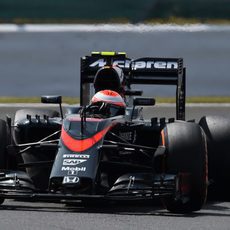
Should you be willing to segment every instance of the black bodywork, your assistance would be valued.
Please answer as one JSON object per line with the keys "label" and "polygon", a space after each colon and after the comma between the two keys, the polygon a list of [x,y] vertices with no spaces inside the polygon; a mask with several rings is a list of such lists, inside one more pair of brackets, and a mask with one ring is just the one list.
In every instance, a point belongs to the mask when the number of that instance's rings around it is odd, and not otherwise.
{"label": "black bodywork", "polygon": [[[107,55],[100,53],[94,53],[81,59],[81,84],[80,107],[69,108],[63,116],[60,97],[45,96],[41,99],[45,103],[56,103],[60,104],[61,111],[59,116],[52,116],[41,110],[33,110],[33,115],[25,113],[23,118],[14,122],[13,126],[10,118],[7,119],[7,125],[8,139],[5,153],[6,163],[0,174],[0,196],[2,201],[6,198],[62,202],[69,201],[87,201],[91,199],[114,200],[152,199],[156,197],[167,199],[171,197],[175,200],[186,196],[186,192],[183,188],[188,175],[183,172],[166,170],[162,160],[167,148],[162,139],[162,132],[167,124],[174,123],[175,119],[167,120],[154,118],[148,121],[143,120],[140,106],[153,105],[154,100],[145,98],[133,98],[134,95],[140,95],[139,91],[132,91],[131,86],[135,84],[163,84],[176,85],[176,120],[185,120],[185,70],[182,59],[154,58],[143,58],[131,61],[125,54],[117,53]],[[124,115],[107,118],[95,118],[87,113],[90,91],[90,84],[96,83],[94,77],[99,69],[105,65],[118,65],[124,75],[124,83],[123,93],[130,103]],[[168,210],[176,211],[172,207]],[[185,212],[194,210],[183,210]]]}

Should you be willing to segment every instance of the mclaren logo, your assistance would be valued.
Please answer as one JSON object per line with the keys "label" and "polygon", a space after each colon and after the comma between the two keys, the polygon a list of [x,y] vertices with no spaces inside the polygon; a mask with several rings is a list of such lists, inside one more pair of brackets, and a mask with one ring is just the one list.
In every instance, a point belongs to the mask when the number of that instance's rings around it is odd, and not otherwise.
{"label": "mclaren logo", "polygon": [[[119,66],[121,68],[129,68],[130,66],[130,62],[132,61],[128,60],[114,60],[113,63],[113,65]],[[99,67],[99,68],[104,66],[108,63],[103,59],[100,59],[90,64],[90,67]]]}
{"label": "mclaren logo", "polygon": [[142,69],[178,69],[178,64],[177,62],[167,61],[136,61],[138,62],[133,62],[132,64],[132,68],[133,70]]}
{"label": "mclaren logo", "polygon": [[[156,59],[157,60],[145,61],[136,61],[132,62],[129,60],[117,60],[113,61],[113,65],[116,65],[120,67],[121,68],[127,68],[127,70],[130,66],[130,62],[133,70],[144,69],[178,69],[178,63],[175,61],[160,61]],[[102,59],[98,59],[98,60],[90,64],[89,68],[90,67],[94,68],[95,67],[99,68],[104,66],[107,64],[106,60]]]}

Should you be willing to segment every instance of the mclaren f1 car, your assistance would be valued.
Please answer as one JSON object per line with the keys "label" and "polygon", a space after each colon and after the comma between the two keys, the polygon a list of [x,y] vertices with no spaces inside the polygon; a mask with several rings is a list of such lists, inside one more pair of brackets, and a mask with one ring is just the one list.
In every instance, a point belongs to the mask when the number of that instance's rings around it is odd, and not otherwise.
{"label": "mclaren f1 car", "polygon": [[[208,156],[207,145],[208,141],[204,130],[198,123],[185,121],[185,79],[186,71],[181,58],[142,58],[134,60],[127,58],[125,53],[103,52],[96,52],[81,58],[80,106],[70,107],[63,112],[61,96],[42,96],[42,103],[58,103],[61,109],[57,111],[46,109],[24,109],[16,112],[14,121],[8,116],[6,120],[0,120],[0,198],[2,203],[7,199],[21,199],[31,201],[64,202],[76,201],[87,202],[94,199],[103,201],[144,200],[161,199],[167,210],[177,213],[186,213],[200,210],[206,201],[208,182]],[[176,86],[176,118],[144,120],[142,114],[142,106],[154,106],[155,102],[153,98],[140,97],[142,92],[132,89],[133,84],[163,84]],[[115,91],[121,95],[126,104],[125,113],[106,116],[99,116],[98,108],[90,103],[90,95],[108,89]],[[203,126],[208,123],[205,117],[202,121]]]}

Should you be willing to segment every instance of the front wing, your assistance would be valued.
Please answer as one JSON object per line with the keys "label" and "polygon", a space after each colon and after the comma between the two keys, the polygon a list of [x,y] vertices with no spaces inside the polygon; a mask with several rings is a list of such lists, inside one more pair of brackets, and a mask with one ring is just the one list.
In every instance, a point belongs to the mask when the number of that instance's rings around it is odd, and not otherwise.
{"label": "front wing", "polygon": [[46,191],[41,192],[36,190],[32,182],[25,172],[9,171],[2,171],[0,174],[0,199],[14,199],[30,201],[57,202],[80,201],[102,200],[106,201],[133,200],[147,200],[152,199],[157,197],[160,198],[170,196],[174,196],[180,192],[180,176],[178,175],[164,174],[166,175],[160,174],[155,175],[147,173],[139,174],[126,175],[122,178],[116,181],[112,188],[105,194],[86,194],[66,193]]}

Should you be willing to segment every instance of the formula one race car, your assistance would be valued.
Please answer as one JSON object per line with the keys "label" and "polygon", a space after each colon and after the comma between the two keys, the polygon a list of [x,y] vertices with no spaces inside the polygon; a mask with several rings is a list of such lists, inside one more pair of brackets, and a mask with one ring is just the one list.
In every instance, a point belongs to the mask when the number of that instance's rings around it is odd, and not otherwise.
{"label": "formula one race car", "polygon": [[[208,182],[207,147],[206,136],[201,126],[195,123],[185,121],[185,71],[182,58],[142,58],[135,60],[128,59],[124,53],[104,52],[97,52],[81,58],[81,85],[80,106],[67,108],[64,116],[61,104],[61,96],[42,96],[42,103],[56,103],[60,105],[60,111],[41,109],[24,109],[16,112],[14,122],[8,117],[6,121],[0,119],[0,169],[0,198],[2,203],[5,199],[21,199],[30,201],[67,202],[99,200],[106,201],[141,200],[151,200],[160,197],[164,205],[169,211],[177,213],[185,213],[200,210],[206,199]],[[161,84],[176,85],[176,118],[143,120],[142,106],[153,106],[156,101],[152,98],[146,98],[140,97],[141,91],[131,89],[132,84]],[[94,98],[90,101],[90,93],[96,93]],[[102,91],[113,91],[106,95],[102,95]],[[112,99],[114,95],[121,101],[116,101]],[[101,94],[102,102],[98,99]],[[203,124],[207,123],[204,117]]]}

